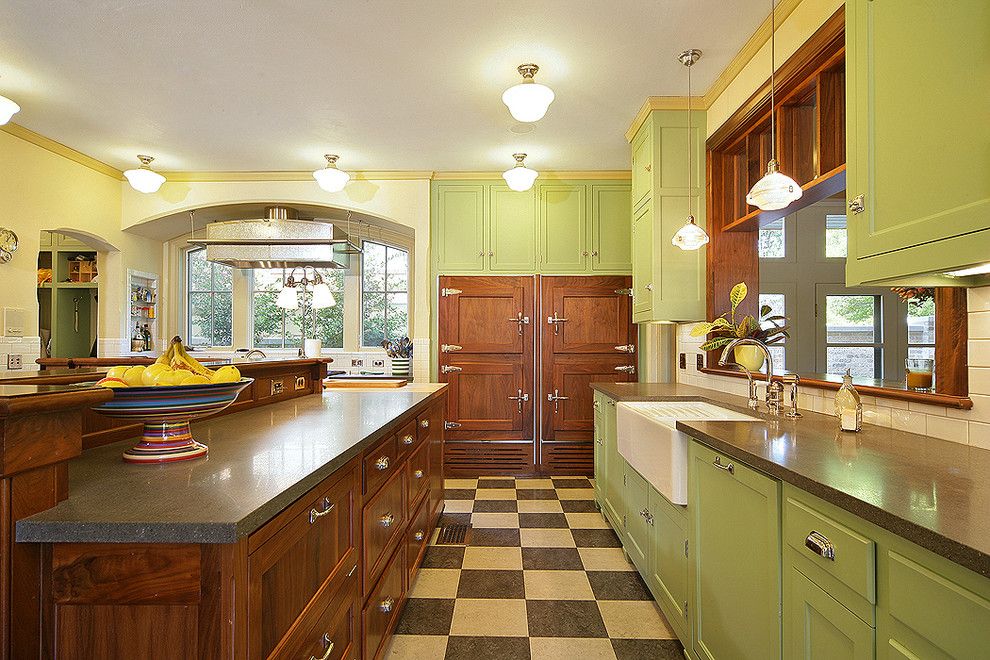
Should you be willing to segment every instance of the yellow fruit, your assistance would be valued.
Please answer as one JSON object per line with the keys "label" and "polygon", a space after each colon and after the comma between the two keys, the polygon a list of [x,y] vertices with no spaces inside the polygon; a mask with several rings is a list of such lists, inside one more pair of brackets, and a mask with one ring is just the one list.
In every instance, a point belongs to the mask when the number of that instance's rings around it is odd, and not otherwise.
{"label": "yellow fruit", "polygon": [[195,385],[210,384],[211,380],[204,376],[197,374],[189,374],[183,379],[180,384],[184,386],[187,385]]}
{"label": "yellow fruit", "polygon": [[123,379],[124,374],[128,370],[129,366],[115,366],[111,368],[107,371],[106,377],[109,378]]}
{"label": "yellow fruit", "polygon": [[123,381],[117,378],[110,378],[108,377],[97,381],[96,385],[103,387],[110,388],[128,388],[127,384]]}
{"label": "yellow fruit", "polygon": [[138,365],[140,366],[134,366],[127,368],[123,375],[122,380],[130,387],[138,387],[143,385],[143,377],[146,367]]}
{"label": "yellow fruit", "polygon": [[213,383],[225,383],[236,382],[240,380],[241,376],[240,372],[236,367],[228,365],[229,366],[224,366],[215,371],[211,379]]}
{"label": "yellow fruit", "polygon": [[169,366],[159,363],[155,363],[146,368],[142,378],[142,384],[145,386],[153,386],[155,382],[155,378],[163,371],[168,370]]}
{"label": "yellow fruit", "polygon": [[169,370],[162,370],[156,377],[154,383],[155,386],[171,386],[180,385],[188,372]]}

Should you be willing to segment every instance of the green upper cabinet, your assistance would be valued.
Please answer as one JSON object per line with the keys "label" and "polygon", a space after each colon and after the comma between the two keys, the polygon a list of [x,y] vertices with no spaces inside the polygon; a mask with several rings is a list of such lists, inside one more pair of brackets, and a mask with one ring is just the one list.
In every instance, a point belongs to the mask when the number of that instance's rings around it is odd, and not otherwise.
{"label": "green upper cabinet", "polygon": [[485,238],[485,185],[441,182],[434,184],[432,212],[434,230],[433,243],[436,248],[438,263],[442,271],[467,272],[480,272],[484,270],[487,248]]}
{"label": "green upper cabinet", "polygon": [[[938,283],[925,274],[936,274],[990,260],[990,123],[986,118],[990,100],[990,4],[985,0],[960,0],[940,3],[893,0],[848,0],[846,4],[847,180],[849,243],[846,278],[847,285],[877,282]],[[854,208],[861,198],[862,211]]]}
{"label": "green upper cabinet", "polygon": [[[636,235],[633,243],[634,277],[638,282],[634,291],[634,322],[701,320],[705,316],[706,296],[705,282],[707,250],[683,251],[671,244],[672,235],[687,221],[689,213],[693,213],[699,225],[705,226],[705,156],[706,112],[692,112],[689,128],[687,112],[660,110],[651,113],[633,138],[633,211],[631,219],[635,225],[650,224],[634,228]],[[688,149],[691,149],[691,178],[688,177]],[[649,248],[644,243],[648,236]]]}
{"label": "green upper cabinet", "polygon": [[489,269],[494,272],[533,272],[536,267],[537,247],[536,235],[537,229],[536,196],[533,190],[522,192],[513,191],[504,185],[491,184],[489,190],[490,221],[488,249]]}
{"label": "green upper cabinet", "polygon": [[589,184],[588,189],[590,216],[588,244],[591,248],[590,259],[590,269],[595,272],[630,272],[632,267],[631,260],[631,222],[630,188],[628,184]]}
{"label": "green upper cabinet", "polygon": [[537,186],[541,222],[540,233],[540,272],[557,273],[584,272],[587,268],[589,253],[586,240],[586,206],[587,202],[585,188],[579,184],[563,183],[544,183]]}

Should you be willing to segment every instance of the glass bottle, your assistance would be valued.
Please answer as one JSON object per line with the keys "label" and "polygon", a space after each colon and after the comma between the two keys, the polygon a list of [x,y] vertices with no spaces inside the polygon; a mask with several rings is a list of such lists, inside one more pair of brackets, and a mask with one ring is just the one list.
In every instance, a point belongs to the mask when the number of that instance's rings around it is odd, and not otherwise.
{"label": "glass bottle", "polygon": [[856,432],[861,431],[862,421],[862,404],[859,394],[853,385],[850,371],[848,368],[843,378],[843,383],[835,397],[835,413],[839,420],[840,430]]}

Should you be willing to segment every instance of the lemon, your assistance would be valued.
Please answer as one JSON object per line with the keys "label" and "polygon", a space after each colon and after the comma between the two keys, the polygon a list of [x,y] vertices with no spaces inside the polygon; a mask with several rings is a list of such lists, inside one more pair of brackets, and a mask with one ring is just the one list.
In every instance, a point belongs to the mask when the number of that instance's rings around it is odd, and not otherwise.
{"label": "lemon", "polygon": [[155,386],[171,386],[180,385],[188,373],[182,370],[170,370],[161,370],[155,378],[154,383]]}
{"label": "lemon", "polygon": [[155,363],[146,368],[142,377],[142,384],[145,386],[154,386],[156,377],[165,370],[170,370],[169,366],[159,363]]}
{"label": "lemon", "polygon": [[212,383],[228,383],[240,381],[241,375],[238,368],[229,365],[219,368],[212,376]]}
{"label": "lemon", "polygon": [[127,368],[123,375],[122,380],[130,387],[138,387],[143,385],[143,377],[146,367],[138,365]]}
{"label": "lemon", "polygon": [[106,378],[114,378],[122,380],[124,375],[129,368],[129,366],[125,365],[123,366],[116,366],[112,367],[108,370],[106,374]]}
{"label": "lemon", "polygon": [[97,382],[96,385],[103,387],[110,388],[128,388],[127,384],[123,381],[117,378],[113,378],[107,377]]}
{"label": "lemon", "polygon": [[184,377],[180,384],[184,386],[187,385],[197,385],[208,384],[211,382],[210,379],[198,374],[191,374]]}

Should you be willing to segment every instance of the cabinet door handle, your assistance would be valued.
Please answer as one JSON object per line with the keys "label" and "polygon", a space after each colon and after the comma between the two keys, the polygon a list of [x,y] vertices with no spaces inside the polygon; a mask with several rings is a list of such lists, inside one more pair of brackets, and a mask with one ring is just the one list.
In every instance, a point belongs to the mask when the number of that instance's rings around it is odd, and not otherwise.
{"label": "cabinet door handle", "polygon": [[391,527],[395,520],[395,518],[393,514],[389,512],[382,516],[381,515],[380,522],[383,527],[387,528]]}
{"label": "cabinet door handle", "polygon": [[587,257],[589,255],[588,251],[582,251],[582,256]]}
{"label": "cabinet door handle", "polygon": [[383,471],[389,469],[389,460],[388,456],[381,456],[375,461],[375,466],[379,471]]}
{"label": "cabinet door handle", "polygon": [[594,250],[591,254],[592,257],[597,257],[599,256],[599,252],[598,250]]}
{"label": "cabinet door handle", "polygon": [[805,541],[805,546],[818,555],[828,560],[835,561],[835,553],[833,544],[822,534],[816,531],[812,531],[807,537]]}
{"label": "cabinet door handle", "polygon": [[410,434],[405,436],[402,439],[402,443],[405,445],[409,445],[413,444],[414,440],[414,437]]}
{"label": "cabinet door handle", "polygon": [[429,419],[421,419],[419,423],[420,427],[425,429],[430,427]]}
{"label": "cabinet door handle", "polygon": [[323,634],[323,641],[325,648],[324,654],[319,658],[315,656],[310,655],[310,660],[328,660],[334,648],[334,644],[330,637],[330,635],[328,632]]}
{"label": "cabinet door handle", "polygon": [[734,465],[732,462],[723,465],[720,457],[716,457],[713,462],[714,467],[725,471],[729,473],[734,475]]}
{"label": "cabinet door handle", "polygon": [[336,504],[331,503],[329,497],[324,497],[323,502],[322,511],[315,508],[311,508],[309,516],[309,523],[312,524],[318,519],[330,513]]}
{"label": "cabinet door handle", "polygon": [[387,597],[381,601],[379,605],[380,612],[387,614],[391,612],[394,605],[394,601],[392,597]]}
{"label": "cabinet door handle", "polygon": [[862,213],[865,209],[865,197],[863,194],[859,194],[848,202],[848,207],[851,212],[855,214]]}
{"label": "cabinet door handle", "polygon": [[645,169],[647,172],[651,172],[652,170],[652,166],[649,162],[645,165]]}
{"label": "cabinet door handle", "polygon": [[482,252],[479,252],[479,257],[483,257],[485,256],[485,252],[484,251],[480,251]]}
{"label": "cabinet door handle", "polygon": [[653,291],[654,286],[653,283],[647,283],[644,288],[648,291]]}
{"label": "cabinet door handle", "polygon": [[417,530],[414,535],[414,539],[417,541],[422,541],[425,537],[425,533],[421,530]]}
{"label": "cabinet door handle", "polygon": [[419,469],[415,470],[413,474],[414,478],[418,479],[422,479],[424,475],[424,474],[423,470]]}

